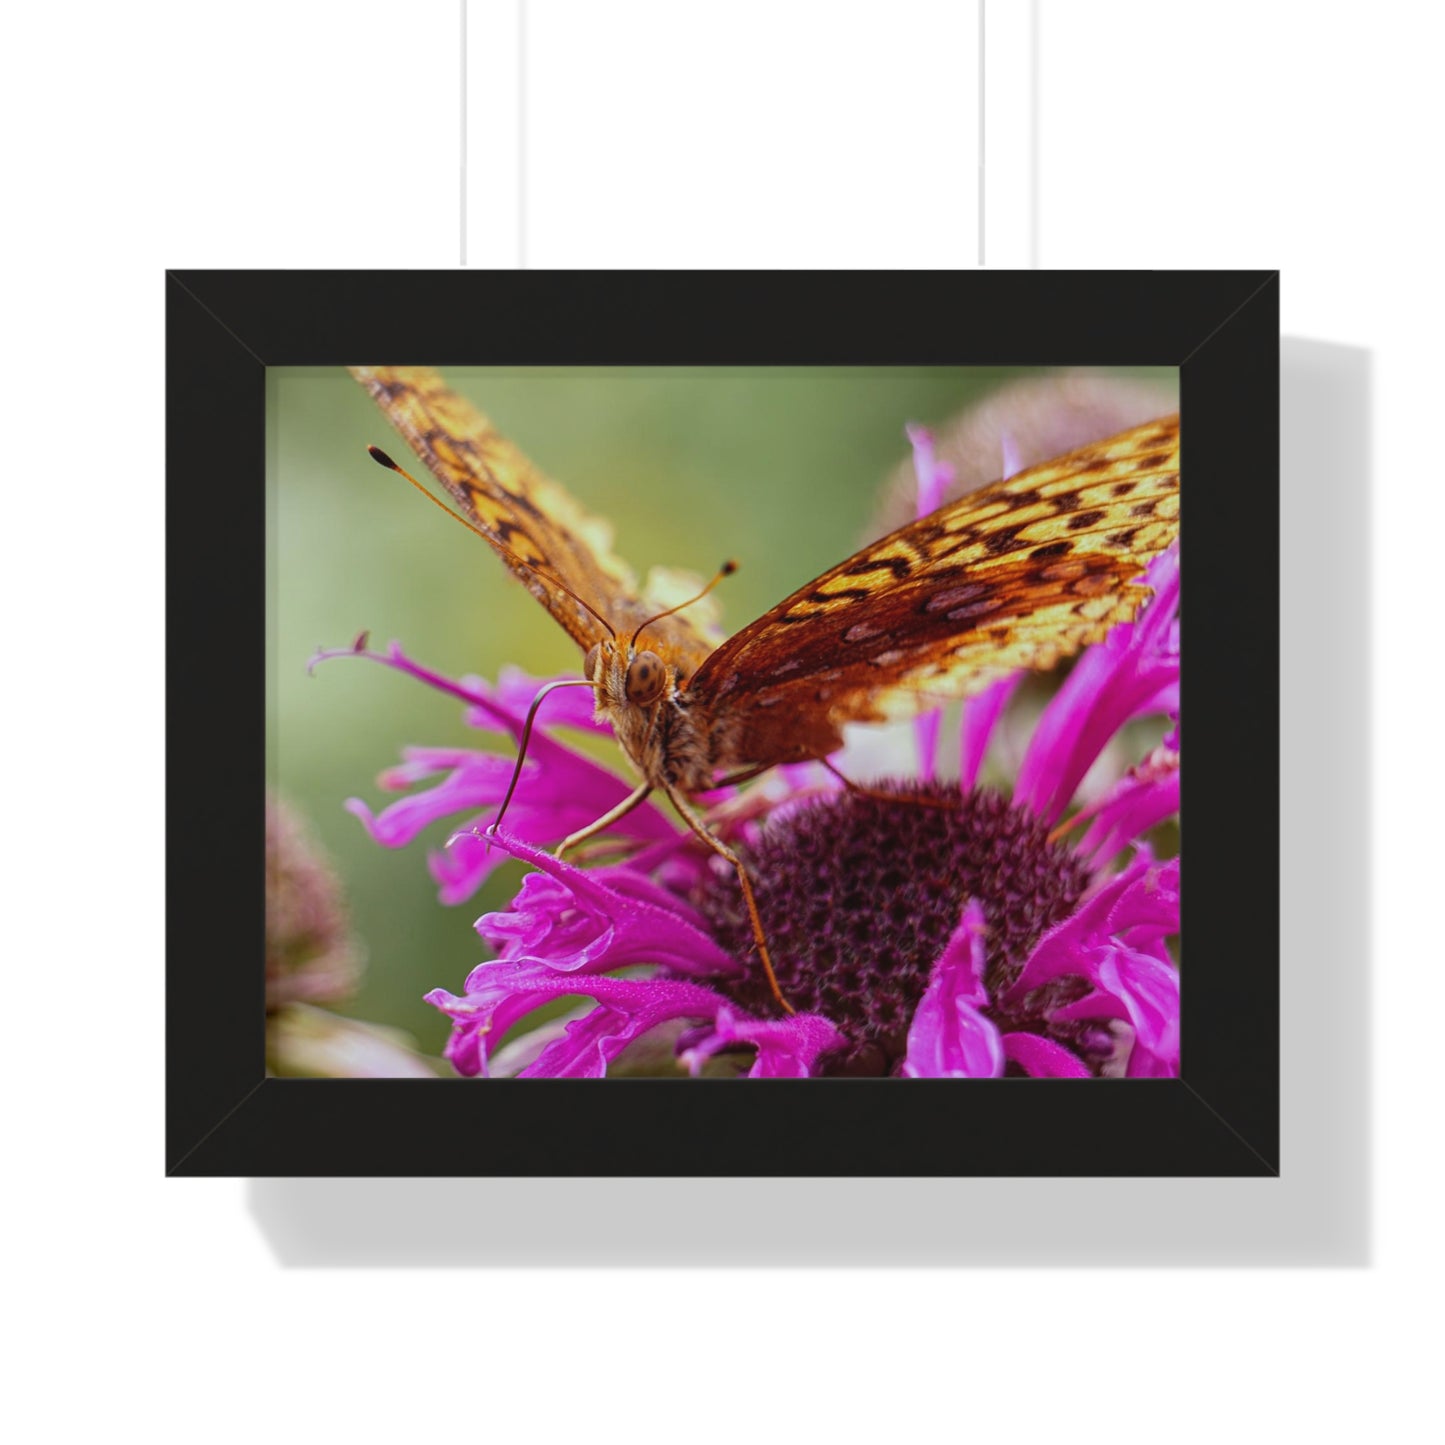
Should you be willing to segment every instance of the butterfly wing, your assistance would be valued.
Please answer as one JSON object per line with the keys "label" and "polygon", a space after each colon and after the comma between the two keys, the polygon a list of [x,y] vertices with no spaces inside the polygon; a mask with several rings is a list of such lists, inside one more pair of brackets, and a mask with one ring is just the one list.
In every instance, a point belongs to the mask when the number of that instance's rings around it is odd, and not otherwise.
{"label": "butterfly wing", "polygon": [[686,686],[690,703],[711,719],[711,747],[717,766],[764,765],[826,754],[839,746],[844,723],[907,716],[951,698],[965,697],[1018,668],[1049,669],[1135,615],[1149,591],[1133,581],[1178,532],[1179,422],[1176,416],[1151,422],[983,488],[882,538],[805,586],[718,648]]}
{"label": "butterfly wing", "polygon": [[[611,552],[611,526],[586,512],[567,491],[544,476],[479,410],[448,387],[437,372],[423,367],[351,367],[351,371],[475,527],[493,544],[502,560],[584,651],[609,634],[597,619],[542,574],[548,574],[583,599],[619,631],[633,629],[656,608],[641,598],[633,572]],[[649,642],[667,648],[690,673],[711,648],[683,617],[669,617],[649,628]]]}

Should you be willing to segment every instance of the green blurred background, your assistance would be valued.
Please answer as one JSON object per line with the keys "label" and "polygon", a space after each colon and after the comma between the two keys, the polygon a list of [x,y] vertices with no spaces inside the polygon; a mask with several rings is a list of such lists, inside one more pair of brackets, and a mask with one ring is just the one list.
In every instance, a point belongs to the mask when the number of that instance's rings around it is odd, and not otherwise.
{"label": "green blurred background", "polygon": [[[485,951],[470,925],[483,912],[504,906],[518,885],[519,865],[502,868],[479,895],[458,908],[440,906],[424,857],[449,831],[438,825],[406,850],[382,850],[341,804],[359,795],[377,812],[390,799],[373,782],[406,745],[472,746],[478,737],[461,723],[459,704],[411,679],[364,661],[338,660],[307,676],[305,664],[318,646],[345,647],[364,628],[377,648],[397,639],[412,658],[452,678],[470,672],[492,677],[509,662],[541,675],[578,670],[578,651],[541,608],[530,601],[483,542],[442,517],[399,478],[370,462],[364,447],[373,441],[426,481],[431,480],[359,385],[340,368],[275,368],[268,370],[268,779],[310,822],[341,874],[367,965],[360,991],[340,1011],[407,1030],[426,1053],[441,1049],[446,1021],[421,999],[435,985],[455,990]],[[907,451],[902,428],[910,420],[936,425],[1029,369],[929,368],[467,368],[445,374],[547,473],[616,527],[616,549],[642,577],[657,563],[709,574],[729,556],[742,566],[719,592],[726,628],[735,630],[850,553],[859,544],[885,478]],[[1177,372],[1138,367],[1119,374],[1176,387]]]}

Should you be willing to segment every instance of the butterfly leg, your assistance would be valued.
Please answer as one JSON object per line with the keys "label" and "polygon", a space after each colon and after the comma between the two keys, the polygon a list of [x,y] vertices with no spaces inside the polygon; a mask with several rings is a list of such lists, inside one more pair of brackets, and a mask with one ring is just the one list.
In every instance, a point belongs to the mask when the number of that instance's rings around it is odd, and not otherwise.
{"label": "butterfly leg", "polygon": [[569,850],[588,839],[606,830],[641,804],[653,790],[653,784],[644,782],[631,794],[611,810],[582,829],[570,835],[561,842],[554,851],[554,856],[560,859]]}
{"label": "butterfly leg", "polygon": [[847,790],[855,795],[892,803],[902,803],[944,810],[954,810],[959,806],[955,800],[912,797],[870,789],[849,779],[826,758],[817,758],[818,762],[844,785]]}
{"label": "butterfly leg", "polygon": [[663,784],[664,788],[679,814],[690,829],[707,847],[731,864],[736,872],[770,990],[775,1000],[785,1013],[792,1015],[796,1012],[783,996],[777,981],[750,878],[742,862],[735,852],[708,829],[704,821],[696,815],[686,800],[671,785]]}
{"label": "butterfly leg", "polygon": [[715,779],[706,791],[710,792],[737,785],[751,780],[770,770],[775,764],[770,763],[747,768],[719,779]]}

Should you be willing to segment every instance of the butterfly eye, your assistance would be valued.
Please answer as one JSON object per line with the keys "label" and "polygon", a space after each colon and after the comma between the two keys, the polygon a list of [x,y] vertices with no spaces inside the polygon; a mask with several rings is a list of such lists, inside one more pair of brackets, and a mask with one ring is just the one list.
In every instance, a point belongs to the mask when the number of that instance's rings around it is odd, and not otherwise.
{"label": "butterfly eye", "polygon": [[583,667],[585,676],[588,681],[596,681],[601,652],[600,645],[594,643],[586,654]]}
{"label": "butterfly eye", "polygon": [[626,693],[629,703],[640,706],[652,705],[661,695],[665,685],[665,667],[660,657],[649,651],[638,653],[629,666],[626,679]]}

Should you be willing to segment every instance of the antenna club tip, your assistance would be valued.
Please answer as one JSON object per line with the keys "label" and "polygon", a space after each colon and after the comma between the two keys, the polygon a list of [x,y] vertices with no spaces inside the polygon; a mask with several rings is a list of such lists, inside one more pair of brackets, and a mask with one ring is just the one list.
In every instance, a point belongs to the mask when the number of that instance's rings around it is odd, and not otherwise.
{"label": "antenna club tip", "polygon": [[395,471],[400,470],[394,460],[383,450],[379,447],[374,445],[368,445],[367,450],[372,459],[385,468]]}
{"label": "antenna club tip", "polygon": [[720,575],[725,577],[733,575],[738,569],[739,563],[734,559],[729,559],[723,563],[721,570]]}

